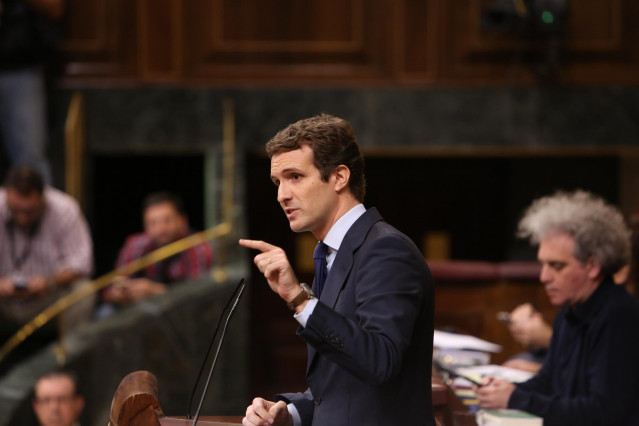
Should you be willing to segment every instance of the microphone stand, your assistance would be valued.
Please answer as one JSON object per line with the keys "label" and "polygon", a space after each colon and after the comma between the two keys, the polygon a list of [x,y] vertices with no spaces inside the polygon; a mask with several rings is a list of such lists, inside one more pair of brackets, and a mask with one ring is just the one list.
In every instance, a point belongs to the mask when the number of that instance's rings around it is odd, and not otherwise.
{"label": "microphone stand", "polygon": [[230,320],[239,302],[245,287],[244,278],[242,278],[236,287],[233,293],[224,308],[215,330],[214,334],[207,351],[207,355],[204,360],[199,372],[192,392],[189,401],[186,418],[191,420],[191,407],[196,390],[202,376],[203,371],[210,354],[224,316],[224,312],[228,310],[229,305],[233,304],[229,311],[225,321],[221,336],[218,342],[217,348],[202,394],[192,425],[195,426],[199,417],[199,414],[214,371],[223,340]]}

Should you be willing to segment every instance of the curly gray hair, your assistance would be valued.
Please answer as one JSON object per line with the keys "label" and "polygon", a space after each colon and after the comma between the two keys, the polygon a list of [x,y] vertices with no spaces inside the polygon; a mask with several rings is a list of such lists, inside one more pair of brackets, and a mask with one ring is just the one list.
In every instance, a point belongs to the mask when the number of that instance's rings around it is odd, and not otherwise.
{"label": "curly gray hair", "polygon": [[631,232],[618,209],[608,204],[601,198],[583,190],[578,190],[573,192],[558,191],[553,195],[540,198],[534,201],[526,211],[519,223],[517,235],[524,238],[529,238],[532,244],[538,244],[543,239],[553,234],[566,234],[571,236],[575,239],[574,257],[584,264],[590,256],[594,256],[601,266],[603,275],[612,275],[630,262],[631,252],[631,245],[630,240]]}

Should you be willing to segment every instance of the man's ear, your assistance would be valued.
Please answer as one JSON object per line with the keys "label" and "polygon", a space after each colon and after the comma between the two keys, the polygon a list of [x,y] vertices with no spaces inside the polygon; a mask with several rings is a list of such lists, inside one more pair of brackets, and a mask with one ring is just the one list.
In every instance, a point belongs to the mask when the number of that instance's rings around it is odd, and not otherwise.
{"label": "man's ear", "polygon": [[341,191],[348,186],[350,178],[350,170],[347,166],[343,165],[338,165],[331,173],[333,177],[334,175],[335,181],[334,187],[336,192],[340,192]]}
{"label": "man's ear", "polygon": [[594,281],[595,280],[600,277],[601,270],[601,266],[599,262],[594,256],[590,256],[587,261],[586,264],[588,271],[588,278],[589,278]]}

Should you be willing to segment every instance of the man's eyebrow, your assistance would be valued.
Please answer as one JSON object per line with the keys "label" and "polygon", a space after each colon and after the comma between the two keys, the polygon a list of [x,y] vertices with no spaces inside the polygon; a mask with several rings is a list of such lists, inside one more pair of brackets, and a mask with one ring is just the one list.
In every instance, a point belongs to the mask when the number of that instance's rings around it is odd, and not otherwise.
{"label": "man's eyebrow", "polygon": [[301,173],[301,170],[297,167],[289,167],[284,169],[280,172],[283,174],[288,173]]}
{"label": "man's eyebrow", "polygon": [[567,265],[569,263],[566,261],[551,259],[547,259],[549,260],[540,260],[541,263],[544,263],[554,268],[558,267],[562,267]]}
{"label": "man's eyebrow", "polygon": [[[279,171],[278,175],[280,175],[280,176],[292,173],[302,174],[302,170],[296,167],[289,167]],[[273,180],[278,178],[275,175],[271,174],[271,179]]]}

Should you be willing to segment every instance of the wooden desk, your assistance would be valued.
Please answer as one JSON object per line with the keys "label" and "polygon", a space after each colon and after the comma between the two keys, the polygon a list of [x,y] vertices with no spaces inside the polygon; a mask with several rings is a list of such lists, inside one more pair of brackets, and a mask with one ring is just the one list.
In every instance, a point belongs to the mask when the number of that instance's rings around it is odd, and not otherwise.
{"label": "wooden desk", "polygon": [[[436,420],[443,426],[455,426],[453,418],[453,412],[469,412],[468,408],[463,404],[459,397],[455,394],[454,389],[447,385],[441,378],[438,371],[433,366],[432,373],[433,395],[433,403]],[[477,426],[476,422],[469,418],[468,421],[462,426]]]}
{"label": "wooden desk", "polygon": [[434,412],[436,418],[440,424],[444,424],[445,413],[446,409],[449,399],[448,389],[445,383],[440,377],[434,367],[432,369],[432,400]]}
{"label": "wooden desk", "polygon": [[[458,412],[469,412],[468,408],[462,403],[460,399],[455,393],[453,387],[447,387],[448,398],[448,402],[446,405],[444,410],[443,423],[444,426],[456,426],[453,419],[453,413]],[[465,419],[463,426],[477,426],[477,423],[472,419]]]}

